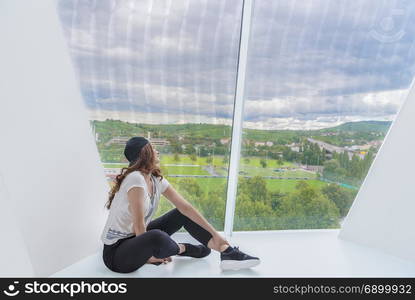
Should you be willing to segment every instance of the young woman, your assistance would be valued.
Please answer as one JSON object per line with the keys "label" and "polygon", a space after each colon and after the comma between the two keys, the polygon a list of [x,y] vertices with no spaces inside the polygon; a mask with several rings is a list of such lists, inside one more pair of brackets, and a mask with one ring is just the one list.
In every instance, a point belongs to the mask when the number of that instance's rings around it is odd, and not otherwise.
{"label": "young woman", "polygon": [[[157,265],[170,262],[173,255],[186,256],[201,258],[209,255],[212,249],[220,252],[221,260],[221,268],[225,270],[230,269],[234,270],[256,266],[260,263],[259,258],[248,255],[240,251],[238,247],[232,247],[208,222],[196,209],[177,192],[161,174],[159,166],[159,154],[148,140],[143,137],[133,137],[126,143],[124,154],[130,163],[127,168],[122,168],[121,173],[116,176],[115,183],[109,194],[109,199],[106,205],[110,212],[100,239],[104,242],[103,255],[103,261],[109,269],[116,272],[125,273],[133,272],[147,263]],[[170,236],[183,227],[202,245],[195,245],[187,243],[176,243]],[[176,208],[153,220],[152,219],[157,207],[162,193]]]}

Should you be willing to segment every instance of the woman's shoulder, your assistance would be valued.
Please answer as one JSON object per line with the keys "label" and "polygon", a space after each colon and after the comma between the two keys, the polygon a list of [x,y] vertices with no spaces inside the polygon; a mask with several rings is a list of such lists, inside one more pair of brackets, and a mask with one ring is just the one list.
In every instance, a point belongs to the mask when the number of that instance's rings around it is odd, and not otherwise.
{"label": "woman's shoulder", "polygon": [[125,176],[125,177],[121,184],[121,187],[123,190],[128,192],[129,189],[133,187],[137,186],[141,187],[146,188],[146,182],[144,177],[141,172],[137,171],[133,171]]}
{"label": "woman's shoulder", "polygon": [[135,170],[133,171],[127,175],[128,177],[128,175],[135,176],[143,176],[142,172],[139,170]]}
{"label": "woman's shoulder", "polygon": [[[136,170],[134,171],[133,171],[127,175],[126,175],[125,179],[126,178],[128,177],[133,179],[135,178],[140,179],[144,179],[145,181],[145,178],[143,174],[140,170]],[[164,176],[163,175],[163,179],[161,176],[157,176],[153,174],[152,173],[152,177],[158,181],[159,182],[160,182],[163,180],[161,179],[166,180]]]}
{"label": "woman's shoulder", "polygon": [[143,175],[139,170],[136,170],[126,175],[125,179],[132,180],[144,180],[144,176]]}

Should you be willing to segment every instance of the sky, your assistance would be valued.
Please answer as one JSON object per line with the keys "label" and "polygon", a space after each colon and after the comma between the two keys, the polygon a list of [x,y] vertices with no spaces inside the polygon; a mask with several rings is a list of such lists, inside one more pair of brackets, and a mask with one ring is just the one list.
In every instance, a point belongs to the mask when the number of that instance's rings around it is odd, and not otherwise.
{"label": "sky", "polygon": [[[368,0],[255,0],[247,60],[243,127],[259,129],[316,129],[335,126],[344,122],[368,120],[393,120],[405,99],[415,73],[415,1]],[[104,120],[108,118],[140,123],[167,124],[193,123],[232,124],[241,26],[242,0],[139,0],[80,0],[68,1],[60,0],[58,12],[79,81],[81,91],[91,119]]]}

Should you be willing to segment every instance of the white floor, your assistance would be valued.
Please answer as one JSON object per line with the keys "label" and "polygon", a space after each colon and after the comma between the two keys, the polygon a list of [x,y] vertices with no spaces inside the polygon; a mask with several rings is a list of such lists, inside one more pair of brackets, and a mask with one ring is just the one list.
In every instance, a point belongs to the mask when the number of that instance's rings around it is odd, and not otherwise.
{"label": "white floor", "polygon": [[[208,256],[202,259],[174,256],[172,262],[166,265],[155,266],[146,264],[136,271],[128,274],[115,273],[106,268],[102,261],[101,252],[88,257],[77,263],[52,275],[51,277],[415,277],[415,263],[404,260],[381,252],[375,249],[365,247],[336,238],[340,230],[303,230],[240,232],[235,232],[229,241],[235,246],[239,246],[241,250],[249,254],[260,257],[262,262],[259,266],[246,270],[222,272],[219,266],[220,256],[218,252],[214,251]],[[172,236],[177,242],[196,241],[186,233],[177,233]]]}

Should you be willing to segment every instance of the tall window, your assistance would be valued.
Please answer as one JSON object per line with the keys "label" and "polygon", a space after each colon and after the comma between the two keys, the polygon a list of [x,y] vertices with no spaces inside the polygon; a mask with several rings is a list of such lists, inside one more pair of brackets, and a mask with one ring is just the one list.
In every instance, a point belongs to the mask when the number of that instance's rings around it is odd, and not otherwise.
{"label": "tall window", "polygon": [[[185,198],[196,206],[217,229],[223,230],[230,141],[241,18],[242,1],[201,0],[139,1],[92,0],[88,1],[60,1],[58,9],[68,43],[79,78],[81,92],[90,115],[91,125],[109,182],[127,162],[122,153],[125,143],[130,137],[139,135],[147,137],[161,154],[162,171],[169,181]],[[157,216],[171,208],[167,201],[161,201]]]}
{"label": "tall window", "polygon": [[262,0],[255,3],[246,79],[245,112],[244,116],[242,148],[234,224],[234,230],[250,230],[336,228],[340,227],[371,165],[400,106],[406,95],[414,73],[415,54],[413,29],[415,24],[414,5],[406,1],[377,1],[367,0],[349,1],[327,0],[298,1],[286,0]]}
{"label": "tall window", "polygon": [[[346,0],[255,0],[249,45],[242,136],[234,226],[233,230],[260,230],[336,228],[340,227],[408,91],[415,70],[414,5],[410,1]],[[138,1],[92,0],[88,1],[60,1],[58,11],[79,78],[81,92],[90,115],[91,126],[109,182],[127,162],[122,153],[126,141],[133,136],[140,135],[149,138],[161,154],[162,170],[170,182],[219,230],[223,229],[236,81],[241,28],[243,1],[201,0],[154,0]],[[158,216],[171,208],[166,201],[162,201]]]}

